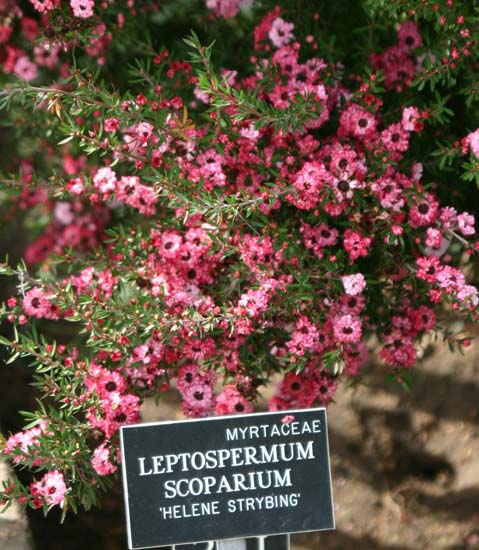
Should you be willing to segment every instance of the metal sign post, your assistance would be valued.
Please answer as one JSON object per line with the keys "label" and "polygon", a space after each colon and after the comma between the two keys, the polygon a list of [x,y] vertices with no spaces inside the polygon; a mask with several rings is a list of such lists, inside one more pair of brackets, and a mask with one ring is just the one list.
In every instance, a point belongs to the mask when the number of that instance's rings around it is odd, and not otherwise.
{"label": "metal sign post", "polygon": [[252,538],[235,539],[206,542],[193,544],[177,545],[171,548],[171,550],[290,550],[290,536],[287,534]]}

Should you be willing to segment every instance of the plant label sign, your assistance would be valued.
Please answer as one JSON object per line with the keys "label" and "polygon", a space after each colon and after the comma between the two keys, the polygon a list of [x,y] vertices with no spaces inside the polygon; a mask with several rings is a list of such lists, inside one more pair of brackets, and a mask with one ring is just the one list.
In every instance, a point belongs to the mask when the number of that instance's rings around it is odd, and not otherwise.
{"label": "plant label sign", "polygon": [[129,546],[130,550],[186,543],[330,529],[334,529],[334,518],[328,444],[326,412],[324,408],[314,409],[134,425],[121,427],[122,466]]}

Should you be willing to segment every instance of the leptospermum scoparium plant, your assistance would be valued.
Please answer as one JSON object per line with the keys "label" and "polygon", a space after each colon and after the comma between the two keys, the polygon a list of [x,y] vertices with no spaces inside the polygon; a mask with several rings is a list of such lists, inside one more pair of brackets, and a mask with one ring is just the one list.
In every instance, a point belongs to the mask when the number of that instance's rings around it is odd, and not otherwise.
{"label": "leptospermum scoparium plant", "polygon": [[[1,271],[18,289],[0,309],[6,333],[0,340],[11,352],[10,361],[30,359],[41,398],[38,411],[27,414],[28,427],[4,440],[2,453],[16,465],[35,471],[35,481],[25,487],[17,479],[3,487],[2,499],[46,510],[57,504],[65,511],[91,507],[119,469],[118,430],[123,425],[141,421],[140,403],[173,388],[181,394],[183,413],[190,417],[251,412],[263,385],[279,375],[281,380],[268,404],[273,411],[330,404],[341,379],[356,379],[370,362],[371,342],[375,342],[386,378],[407,385],[425,335],[440,336],[453,348],[470,343],[466,333],[454,334],[447,329],[448,316],[478,322],[478,292],[472,283],[474,254],[479,250],[473,212],[460,208],[462,198],[452,191],[460,177],[465,203],[474,204],[474,181],[479,181],[479,127],[454,127],[456,105],[464,112],[477,106],[478,16],[450,2],[359,2],[367,28],[358,30],[358,55],[348,55],[345,39],[335,42],[326,16],[316,5],[307,16],[288,6],[256,5],[247,0],[209,0],[205,3],[154,3],[34,0],[22,4],[5,0],[0,1],[0,64],[5,77],[0,99],[12,153],[0,182],[0,197],[5,227],[17,216],[23,218],[26,240],[22,263],[2,262]],[[166,47],[153,37],[138,45],[146,25],[169,23],[186,11],[195,13],[182,37],[166,37]],[[391,33],[374,38],[377,18]],[[236,40],[237,50],[224,53],[226,41]],[[117,62],[131,53],[128,67]]]}

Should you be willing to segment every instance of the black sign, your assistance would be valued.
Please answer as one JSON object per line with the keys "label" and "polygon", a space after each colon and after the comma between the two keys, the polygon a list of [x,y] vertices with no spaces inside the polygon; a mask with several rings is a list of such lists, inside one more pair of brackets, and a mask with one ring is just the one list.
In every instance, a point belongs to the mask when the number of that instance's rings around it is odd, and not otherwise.
{"label": "black sign", "polygon": [[267,413],[125,426],[121,428],[121,447],[129,548],[136,549],[213,540],[239,538],[328,529],[334,529],[334,521],[325,408],[273,413]]}

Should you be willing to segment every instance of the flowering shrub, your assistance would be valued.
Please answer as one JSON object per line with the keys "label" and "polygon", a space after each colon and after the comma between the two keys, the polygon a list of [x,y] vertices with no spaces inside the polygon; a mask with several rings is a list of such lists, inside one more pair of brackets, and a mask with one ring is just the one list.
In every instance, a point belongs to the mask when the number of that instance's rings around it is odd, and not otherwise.
{"label": "flowering shrub", "polygon": [[[21,212],[28,236],[22,263],[1,263],[2,274],[18,279],[18,291],[0,309],[8,332],[0,340],[12,352],[11,363],[19,357],[31,358],[41,398],[39,411],[28,414],[29,426],[6,439],[2,452],[15,463],[37,471],[37,479],[28,488],[16,481],[4,488],[2,497],[40,509],[60,505],[64,510],[90,507],[118,469],[118,429],[125,424],[139,422],[141,401],[175,387],[181,395],[183,413],[191,417],[250,412],[261,388],[277,373],[281,379],[268,408],[278,410],[330,404],[341,378],[355,378],[370,359],[367,343],[376,336],[386,377],[406,385],[423,337],[440,333],[452,348],[468,344],[467,334],[450,334],[442,319],[453,314],[475,323],[479,320],[479,295],[472,283],[471,258],[479,249],[473,212],[463,207],[476,201],[472,181],[479,181],[479,120],[471,114],[472,127],[456,129],[453,107],[469,114],[477,101],[477,49],[477,15],[448,1],[431,6],[427,3],[364,2],[362,19],[372,22],[384,8],[383,28],[397,26],[397,36],[378,36],[360,32],[361,59],[349,59],[341,39],[335,52],[327,38],[330,26],[323,21],[333,7],[306,17],[287,6],[256,6],[245,0],[206,0],[191,23],[198,33],[183,29],[185,40],[134,46],[129,70],[111,65],[121,48],[120,28],[132,45],[148,24],[163,24],[189,10],[181,0],[160,5],[84,0],[30,1],[28,18],[15,1],[0,2],[4,22],[0,28],[1,62],[6,81],[0,100],[10,128],[12,161],[6,163],[0,197],[5,223]],[[221,32],[216,45],[204,46],[202,28],[228,30],[243,48],[238,59],[222,54]],[[462,193],[453,192],[459,170],[463,174]],[[73,337],[54,336],[68,325]],[[441,55],[455,41],[448,57]]]}

